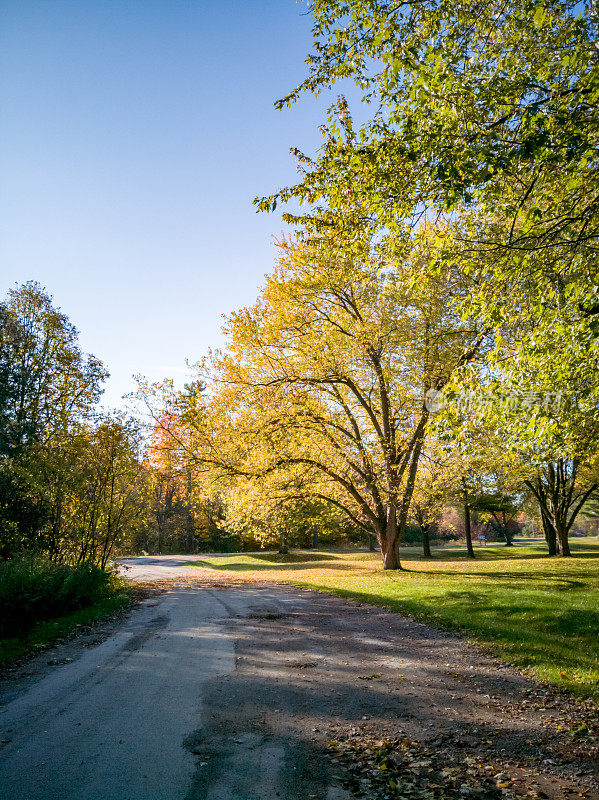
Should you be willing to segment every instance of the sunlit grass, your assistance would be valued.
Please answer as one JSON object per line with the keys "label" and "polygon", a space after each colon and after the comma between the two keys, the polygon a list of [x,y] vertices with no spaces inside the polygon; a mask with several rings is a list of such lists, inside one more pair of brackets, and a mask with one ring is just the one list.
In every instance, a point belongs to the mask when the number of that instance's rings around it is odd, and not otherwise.
{"label": "sunlit grass", "polygon": [[510,548],[485,546],[476,548],[476,561],[465,559],[463,548],[455,546],[437,549],[433,560],[422,559],[417,548],[401,548],[405,568],[400,572],[383,572],[379,555],[361,551],[296,551],[286,556],[269,554],[216,557],[190,562],[197,567],[242,575],[248,579],[283,581],[386,607],[447,628],[461,631],[486,644],[499,656],[531,672],[537,677],[580,694],[599,697],[599,542],[588,539],[573,542],[573,559],[548,558],[542,544]]}

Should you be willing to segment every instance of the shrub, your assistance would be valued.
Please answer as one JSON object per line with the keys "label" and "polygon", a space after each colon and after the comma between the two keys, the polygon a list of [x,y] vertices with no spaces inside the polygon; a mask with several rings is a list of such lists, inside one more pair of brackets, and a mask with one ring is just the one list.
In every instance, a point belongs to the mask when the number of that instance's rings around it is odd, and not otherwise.
{"label": "shrub", "polygon": [[37,622],[63,616],[79,609],[93,604],[124,590],[125,584],[115,573],[92,564],[69,565],[56,563],[41,557],[15,558],[0,563],[0,638],[24,633]]}

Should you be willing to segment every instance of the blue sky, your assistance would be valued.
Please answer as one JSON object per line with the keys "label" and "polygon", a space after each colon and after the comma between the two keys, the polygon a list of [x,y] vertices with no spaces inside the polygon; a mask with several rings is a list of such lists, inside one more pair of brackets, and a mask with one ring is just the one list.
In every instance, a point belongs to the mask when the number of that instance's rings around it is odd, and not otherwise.
{"label": "blue sky", "polygon": [[0,175],[0,295],[24,280],[39,280],[78,327],[83,348],[101,358],[112,373],[104,399],[113,406],[133,386],[132,373],[182,379],[186,357],[195,360],[221,341],[222,314],[253,302],[264,275],[273,264],[272,237],[285,228],[278,215],[256,214],[251,199],[296,179],[295,163],[288,150],[293,145],[313,153],[321,141],[317,128],[332,97],[305,100],[289,111],[275,111],[272,103],[304,77],[311,22],[305,3],[289,0],[3,0],[0,4]]}

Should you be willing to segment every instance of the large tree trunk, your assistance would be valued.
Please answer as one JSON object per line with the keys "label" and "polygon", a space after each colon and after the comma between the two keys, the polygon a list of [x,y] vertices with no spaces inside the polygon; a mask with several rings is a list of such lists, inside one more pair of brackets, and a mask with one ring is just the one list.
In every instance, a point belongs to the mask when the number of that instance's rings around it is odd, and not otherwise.
{"label": "large tree trunk", "polygon": [[468,557],[474,559],[475,555],[472,542],[471,526],[470,507],[467,489],[465,480],[462,481],[464,488],[464,523]]}
{"label": "large tree trunk", "polygon": [[543,509],[541,505],[540,507],[542,524],[543,525],[544,535],[547,543],[549,556],[557,556],[557,536],[555,528],[548,516]]}
{"label": "large tree trunk", "polygon": [[390,504],[387,509],[387,516],[384,531],[380,538],[381,550],[383,561],[383,569],[390,570],[401,569],[401,564],[399,556],[399,532],[397,522],[397,510],[395,504]]}
{"label": "large tree trunk", "polygon": [[430,544],[430,527],[427,523],[421,527],[423,544],[423,553],[424,557],[431,558],[432,554]]}
{"label": "large tree trunk", "polygon": [[505,546],[510,547],[514,546],[513,543],[514,534],[513,529],[510,529],[511,519],[506,521],[506,516],[504,512],[502,515],[502,525],[504,533],[505,541]]}
{"label": "large tree trunk", "polygon": [[569,544],[568,529],[558,523],[556,534],[557,534],[557,540],[558,552],[560,556],[565,557],[570,557],[571,553]]}
{"label": "large tree trunk", "polygon": [[402,569],[397,546],[382,546],[383,566],[384,570],[400,570]]}

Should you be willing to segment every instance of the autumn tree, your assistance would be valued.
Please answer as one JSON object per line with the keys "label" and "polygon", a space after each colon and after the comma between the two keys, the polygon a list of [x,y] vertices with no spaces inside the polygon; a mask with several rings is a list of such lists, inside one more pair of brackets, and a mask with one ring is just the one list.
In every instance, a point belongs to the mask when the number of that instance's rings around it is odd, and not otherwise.
{"label": "autumn tree", "polygon": [[[418,216],[423,209],[452,210],[471,207],[500,214],[504,223],[484,238],[505,251],[520,253],[550,248],[556,258],[596,239],[599,229],[596,169],[599,85],[596,46],[599,20],[593,2],[575,4],[561,0],[519,0],[513,3],[412,0],[399,4],[386,0],[316,0],[309,5],[313,21],[313,48],[307,59],[308,74],[303,83],[276,104],[280,107],[299,101],[303,92],[318,94],[336,84],[350,84],[373,113],[348,140],[338,135],[347,114],[334,114],[325,159],[316,164],[306,163],[306,181],[290,193],[316,196],[327,160],[330,173],[353,177],[354,191],[368,193],[370,204],[389,217],[404,218],[406,213]],[[594,313],[596,290],[589,286],[587,311]]]}
{"label": "autumn tree", "polygon": [[417,474],[411,512],[412,517],[419,529],[422,537],[423,555],[427,558],[432,557],[431,544],[431,539],[438,531],[444,507],[455,500],[456,490],[460,472],[456,473],[455,462],[451,452],[434,435],[434,430],[430,430],[422,456],[420,467]]}
{"label": "autumn tree", "polygon": [[484,332],[460,320],[455,312],[456,299],[466,291],[467,277],[458,270],[441,275],[430,269],[437,241],[435,231],[423,228],[414,239],[380,251],[353,240],[345,248],[320,236],[281,241],[281,258],[255,306],[233,314],[227,323],[228,349],[215,357],[212,366],[212,395],[208,403],[199,401],[197,393],[180,396],[178,425],[182,426],[198,462],[224,475],[266,476],[294,473],[290,497],[298,492],[341,510],[353,524],[378,537],[386,569],[400,567],[398,545],[407,521],[429,415],[425,399],[428,390],[441,388],[457,366],[476,356],[484,341]]}
{"label": "autumn tree", "polygon": [[181,458],[181,451],[166,432],[168,425],[163,423],[152,426],[144,467],[147,475],[149,491],[148,500],[151,521],[149,527],[155,531],[155,549],[159,554],[165,552],[165,545],[171,546],[174,535],[180,533],[186,513],[186,509],[182,500],[185,489],[185,465]]}
{"label": "autumn tree", "polygon": [[145,452],[144,473],[148,489],[147,500],[147,525],[133,545],[138,549],[146,549],[152,552],[195,552],[207,550],[229,550],[238,541],[234,531],[225,529],[224,521],[227,486],[215,481],[196,457],[190,437],[190,427],[186,421],[197,412],[201,417],[200,407],[204,402],[204,384],[200,382],[189,383],[180,393],[168,379],[153,385],[140,378],[138,396],[141,404],[140,411],[146,416],[148,445]]}
{"label": "autumn tree", "polygon": [[342,538],[353,530],[344,513],[336,506],[314,495],[314,477],[299,465],[267,472],[263,475],[239,475],[230,477],[224,496],[226,512],[226,524],[231,531],[237,534],[242,542],[261,547],[278,547],[279,552],[285,553],[292,547],[312,546],[315,538],[325,542]]}

